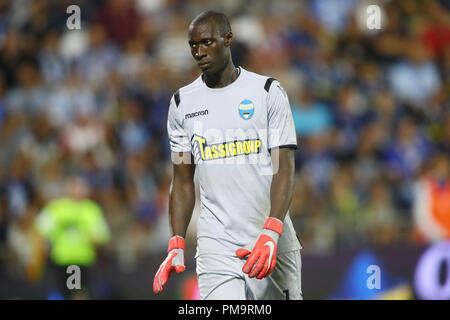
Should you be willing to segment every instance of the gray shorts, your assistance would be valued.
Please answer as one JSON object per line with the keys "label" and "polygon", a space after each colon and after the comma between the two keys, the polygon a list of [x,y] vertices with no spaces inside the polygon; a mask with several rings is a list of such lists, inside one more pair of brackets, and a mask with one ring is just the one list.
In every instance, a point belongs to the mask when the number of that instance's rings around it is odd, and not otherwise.
{"label": "gray shorts", "polygon": [[300,250],[278,253],[276,266],[273,272],[267,277],[260,280],[255,278],[249,278],[247,274],[243,273],[242,268],[245,263],[246,259],[241,259],[235,256],[229,256],[210,254],[205,254],[199,255],[196,259],[196,268],[201,300],[282,300],[302,300],[301,281],[301,259]]}

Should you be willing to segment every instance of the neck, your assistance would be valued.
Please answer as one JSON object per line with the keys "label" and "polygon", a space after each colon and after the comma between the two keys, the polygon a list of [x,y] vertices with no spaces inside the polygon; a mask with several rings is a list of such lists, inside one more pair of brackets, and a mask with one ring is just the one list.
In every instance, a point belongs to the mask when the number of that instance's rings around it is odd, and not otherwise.
{"label": "neck", "polygon": [[223,69],[215,73],[210,74],[206,73],[203,73],[202,77],[207,86],[211,88],[222,88],[230,84],[236,80],[239,74],[238,70],[230,59]]}

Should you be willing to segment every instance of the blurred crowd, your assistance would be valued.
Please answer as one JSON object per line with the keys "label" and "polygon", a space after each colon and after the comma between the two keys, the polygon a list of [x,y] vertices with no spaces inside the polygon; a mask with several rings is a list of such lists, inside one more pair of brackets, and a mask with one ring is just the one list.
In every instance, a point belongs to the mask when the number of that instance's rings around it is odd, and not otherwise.
{"label": "blurred crowd", "polygon": [[[68,176],[83,177],[90,187],[90,197],[100,205],[111,232],[111,240],[104,251],[125,270],[133,270],[141,256],[165,251],[170,231],[168,223],[168,192],[172,175],[166,125],[169,100],[177,89],[191,82],[200,74],[191,57],[187,40],[187,28],[191,19],[203,10],[212,9],[225,12],[230,19],[234,35],[232,51],[235,64],[279,80],[289,95],[299,143],[296,153],[296,185],[291,208],[292,219],[306,251],[316,253],[367,246],[385,246],[422,243],[432,238],[417,227],[418,197],[428,190],[422,182],[429,179],[437,189],[439,200],[433,208],[439,212],[442,231],[437,237],[449,237],[450,197],[450,9],[448,2],[439,0],[367,1],[363,0],[253,1],[110,0],[106,1],[26,0],[0,1],[0,269],[36,278],[45,247],[36,233],[34,223],[37,214],[51,200],[65,195]],[[381,29],[369,30],[366,24],[366,7],[373,2],[381,7]],[[68,5],[77,4],[81,10],[81,30],[69,30],[66,25]]]}

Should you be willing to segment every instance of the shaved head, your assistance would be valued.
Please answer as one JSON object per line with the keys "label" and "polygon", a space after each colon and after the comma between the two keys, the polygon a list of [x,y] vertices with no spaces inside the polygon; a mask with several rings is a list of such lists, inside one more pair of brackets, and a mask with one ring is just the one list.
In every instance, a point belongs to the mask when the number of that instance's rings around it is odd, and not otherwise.
{"label": "shaved head", "polygon": [[232,61],[231,47],[233,36],[228,18],[222,13],[211,11],[205,11],[194,18],[189,27],[188,36],[188,42],[191,50],[191,54],[195,60],[198,66],[202,71],[205,78],[205,83],[211,87],[220,87],[232,82],[237,78],[239,71],[234,65]]}
{"label": "shaved head", "polygon": [[195,26],[206,22],[215,24],[215,29],[217,33],[218,31],[220,36],[223,36],[229,32],[231,32],[231,27],[228,19],[225,14],[213,11],[205,11],[196,16],[191,23],[189,29],[190,31]]}

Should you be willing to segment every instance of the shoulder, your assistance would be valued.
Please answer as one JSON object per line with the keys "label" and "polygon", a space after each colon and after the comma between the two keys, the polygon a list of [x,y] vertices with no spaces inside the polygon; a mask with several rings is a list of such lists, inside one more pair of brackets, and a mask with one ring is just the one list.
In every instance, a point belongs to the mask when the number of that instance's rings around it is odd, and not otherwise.
{"label": "shoulder", "polygon": [[172,98],[174,104],[178,107],[181,103],[182,100],[184,100],[194,94],[199,92],[201,89],[201,77],[199,77],[189,84],[185,86],[180,88],[173,93]]}
{"label": "shoulder", "polygon": [[94,201],[90,199],[85,199],[83,202],[84,209],[90,214],[94,214],[101,213],[102,210],[101,209],[100,205]]}
{"label": "shoulder", "polygon": [[71,200],[67,197],[60,197],[62,198],[57,198],[52,200],[47,203],[47,206],[52,207],[62,206],[66,206],[70,201]]}
{"label": "shoulder", "polygon": [[260,88],[262,89],[268,94],[273,86],[281,86],[278,81],[274,77],[267,75],[262,75],[254,72],[248,71],[243,69],[250,81],[254,83]]}
{"label": "shoulder", "polygon": [[47,212],[51,214],[52,215],[57,215],[61,212],[65,210],[69,205],[70,207],[70,199],[66,197],[61,197],[63,198],[57,198],[50,201],[43,207],[42,212]]}

